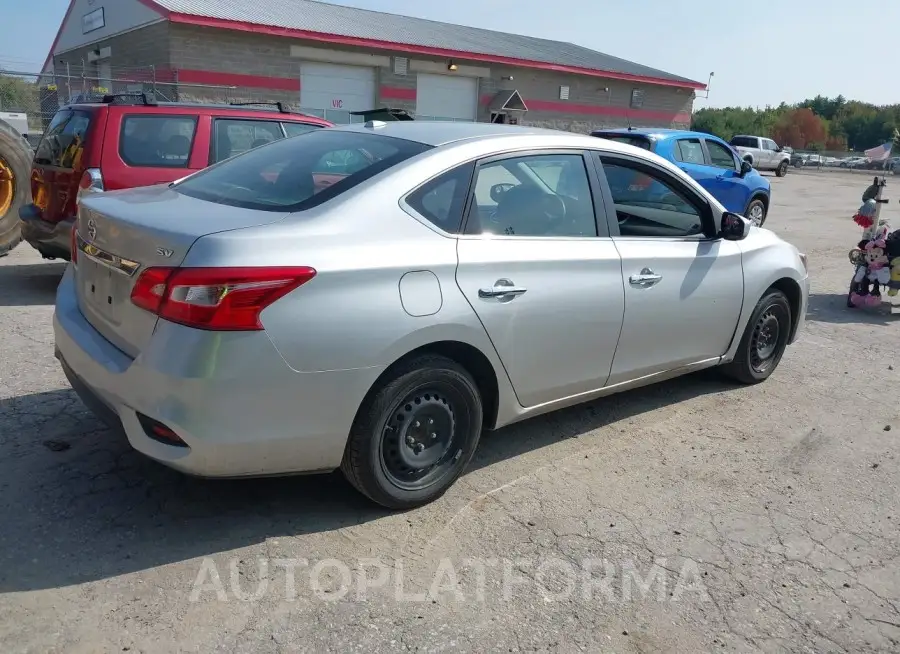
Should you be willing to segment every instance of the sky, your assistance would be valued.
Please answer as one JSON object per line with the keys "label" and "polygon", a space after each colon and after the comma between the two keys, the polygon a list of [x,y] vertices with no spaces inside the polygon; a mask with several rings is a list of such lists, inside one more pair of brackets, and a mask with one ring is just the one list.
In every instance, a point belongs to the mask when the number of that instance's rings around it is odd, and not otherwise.
{"label": "sky", "polygon": [[[900,47],[893,37],[900,22],[900,0],[451,0],[333,0],[334,3],[570,42],[706,83],[710,72],[714,72],[708,98],[697,97],[694,107],[763,106],[797,102],[820,94],[883,104],[900,103]],[[37,72],[42,65],[70,0],[0,0],[0,68]]]}

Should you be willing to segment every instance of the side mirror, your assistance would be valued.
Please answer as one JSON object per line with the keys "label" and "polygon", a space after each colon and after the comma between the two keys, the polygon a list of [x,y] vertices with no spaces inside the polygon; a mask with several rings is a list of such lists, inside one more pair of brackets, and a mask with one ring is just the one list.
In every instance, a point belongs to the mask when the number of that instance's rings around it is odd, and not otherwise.
{"label": "side mirror", "polygon": [[741,160],[741,166],[740,173],[741,177],[745,176],[753,170],[753,166],[746,160]]}
{"label": "side mirror", "polygon": [[776,145],[776,152],[783,152],[783,147],[779,145]]}
{"label": "side mirror", "polygon": [[743,216],[730,212],[726,212],[722,214],[720,235],[724,240],[736,241],[745,239],[750,232],[751,222]]}

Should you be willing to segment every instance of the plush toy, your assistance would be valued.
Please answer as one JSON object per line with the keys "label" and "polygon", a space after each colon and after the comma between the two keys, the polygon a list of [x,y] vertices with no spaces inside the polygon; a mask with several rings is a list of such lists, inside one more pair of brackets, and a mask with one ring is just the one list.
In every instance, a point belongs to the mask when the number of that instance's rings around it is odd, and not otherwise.
{"label": "plush toy", "polygon": [[888,284],[889,289],[888,296],[896,296],[900,290],[900,229],[893,232],[886,237],[886,249],[887,255],[891,263],[891,275]]}
{"label": "plush toy", "polygon": [[886,242],[883,238],[859,243],[865,257],[864,261],[865,265],[859,267],[854,278],[854,282],[859,285],[859,292],[851,294],[851,302],[857,306],[875,306],[881,303],[881,294],[880,287],[888,285],[891,279],[891,271],[889,267],[889,261],[886,250]]}

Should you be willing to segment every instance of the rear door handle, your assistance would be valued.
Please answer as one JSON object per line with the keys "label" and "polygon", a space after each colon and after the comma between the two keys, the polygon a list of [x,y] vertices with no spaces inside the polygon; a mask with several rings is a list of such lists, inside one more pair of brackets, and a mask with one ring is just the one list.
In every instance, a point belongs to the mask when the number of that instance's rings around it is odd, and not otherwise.
{"label": "rear door handle", "polygon": [[479,289],[478,294],[480,299],[505,299],[510,300],[525,293],[527,289],[523,287],[516,287],[511,280],[503,278],[496,281],[492,287],[487,287]]}
{"label": "rear door handle", "polygon": [[640,288],[648,288],[656,284],[662,280],[662,275],[657,274],[648,268],[644,268],[639,274],[631,275],[629,278],[629,283],[633,286]]}

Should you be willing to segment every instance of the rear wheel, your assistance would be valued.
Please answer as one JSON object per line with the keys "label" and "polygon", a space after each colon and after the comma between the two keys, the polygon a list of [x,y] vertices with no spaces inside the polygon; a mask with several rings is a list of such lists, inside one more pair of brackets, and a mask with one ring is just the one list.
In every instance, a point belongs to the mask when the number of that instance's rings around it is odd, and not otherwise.
{"label": "rear wheel", "polygon": [[771,290],[758,301],[745,330],[735,359],[723,367],[723,372],[728,376],[744,384],[753,384],[761,382],[768,378],[777,367],[786,348],[792,325],[792,320],[790,303],[784,293],[778,290]]}
{"label": "rear wheel", "polygon": [[32,153],[29,145],[21,135],[4,121],[0,120],[0,256],[4,256],[17,246],[21,240],[18,211],[20,207],[30,201],[30,172]]}
{"label": "rear wheel", "polygon": [[775,172],[777,177],[783,177],[787,174],[788,170],[788,162],[785,160],[780,163]]}
{"label": "rear wheel", "polygon": [[481,435],[483,412],[481,399],[472,376],[454,361],[441,356],[425,355],[402,364],[367,397],[354,422],[341,466],[342,471],[350,483],[373,501],[391,509],[409,509],[436,500],[456,481],[473,456]]}

